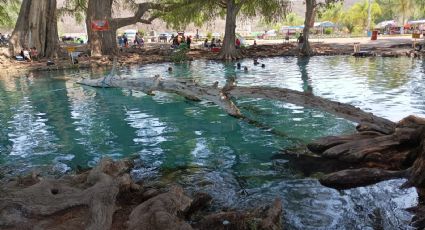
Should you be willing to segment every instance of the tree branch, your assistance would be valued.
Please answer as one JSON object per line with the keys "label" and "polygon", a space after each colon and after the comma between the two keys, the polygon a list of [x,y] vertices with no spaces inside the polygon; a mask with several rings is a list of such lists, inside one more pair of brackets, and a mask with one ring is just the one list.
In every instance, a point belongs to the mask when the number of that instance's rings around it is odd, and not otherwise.
{"label": "tree branch", "polygon": [[117,29],[126,26],[137,23],[152,24],[150,23],[158,17],[159,16],[152,16],[148,19],[144,19],[142,18],[145,14],[151,10],[162,10],[166,9],[163,5],[150,2],[144,2],[146,3],[142,3],[138,4],[138,8],[134,16],[125,18],[116,18],[112,19],[111,23],[112,27],[117,28]]}

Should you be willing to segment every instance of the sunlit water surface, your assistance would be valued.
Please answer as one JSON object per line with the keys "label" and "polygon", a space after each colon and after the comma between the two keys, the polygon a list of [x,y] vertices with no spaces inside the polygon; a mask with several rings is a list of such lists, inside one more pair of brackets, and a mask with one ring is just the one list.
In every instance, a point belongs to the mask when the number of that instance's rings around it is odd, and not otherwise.
{"label": "sunlit water surface", "polygon": [[[305,177],[302,172],[289,166],[285,160],[272,160],[282,150],[295,148],[316,138],[328,135],[336,135],[354,132],[355,124],[320,111],[275,101],[255,99],[244,99],[237,102],[243,113],[259,123],[255,126],[229,116],[216,106],[208,102],[192,102],[171,94],[159,93],[152,97],[139,92],[120,89],[97,89],[78,85],[73,82],[81,77],[101,77],[110,73],[83,70],[66,72],[46,72],[18,77],[0,77],[0,172],[3,177],[24,173],[37,167],[56,175],[72,171],[79,165],[83,167],[95,165],[101,157],[108,156],[116,159],[128,157],[135,158],[138,163],[132,174],[136,179],[152,179],[166,183],[178,183],[184,186],[188,192],[205,191],[212,195],[216,206],[235,208],[249,207],[270,202],[277,197],[281,197],[285,211],[283,220],[288,229],[370,229],[382,225],[386,229],[406,229],[412,216],[403,209],[416,205],[417,195],[413,189],[401,190],[402,180],[393,180],[362,188],[340,191],[321,186],[316,179]],[[235,76],[238,84],[246,86],[263,85],[311,92],[319,96],[354,105],[395,121],[411,114],[425,115],[425,62],[403,58],[378,58],[358,59],[350,57],[316,57],[309,59],[288,58],[260,59],[267,67],[252,66],[252,60],[244,60],[241,64],[249,67],[248,73],[235,69],[235,63],[226,64],[208,61],[195,61],[188,64],[175,65],[167,63],[117,69],[117,78],[126,76],[141,77],[159,74],[168,78],[190,78],[203,84],[213,84],[216,80],[223,86],[227,78]],[[171,73],[166,72],[169,65],[175,70]]]}

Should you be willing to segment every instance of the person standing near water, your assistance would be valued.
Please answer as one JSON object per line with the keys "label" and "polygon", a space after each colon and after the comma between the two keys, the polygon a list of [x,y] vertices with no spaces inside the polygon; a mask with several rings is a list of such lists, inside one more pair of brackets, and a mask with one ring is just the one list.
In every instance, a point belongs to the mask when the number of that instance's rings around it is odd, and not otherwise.
{"label": "person standing near water", "polygon": [[189,50],[190,49],[191,43],[192,41],[191,36],[187,36],[186,42],[188,46]]}
{"label": "person standing near water", "polygon": [[300,33],[300,34],[297,40],[298,44],[298,50],[300,51],[302,49],[304,41],[303,33]]}

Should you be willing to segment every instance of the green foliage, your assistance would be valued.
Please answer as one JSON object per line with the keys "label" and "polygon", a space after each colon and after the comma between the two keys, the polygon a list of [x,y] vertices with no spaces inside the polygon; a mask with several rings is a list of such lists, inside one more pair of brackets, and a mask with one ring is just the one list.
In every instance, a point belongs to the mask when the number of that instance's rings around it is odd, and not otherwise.
{"label": "green foliage", "polygon": [[324,34],[329,35],[333,33],[333,29],[331,28],[325,28],[323,32]]}
{"label": "green foliage", "polygon": [[284,24],[288,26],[293,26],[302,25],[304,20],[303,18],[299,16],[295,13],[288,13],[290,14],[286,15]]}
{"label": "green foliage", "polygon": [[397,19],[401,22],[402,21],[406,22],[407,20],[416,19],[421,19],[425,18],[425,0],[375,0],[381,7],[383,9],[382,16],[377,19],[379,21]]}
{"label": "green foliage", "polygon": [[[366,0],[361,1],[363,2],[359,2],[355,4],[346,12],[344,14],[342,21],[344,26],[348,29],[350,33],[357,31],[362,31],[366,29],[368,17],[368,1]],[[374,22],[378,16],[382,15],[382,11],[378,3],[372,3],[371,8],[371,21]]]}
{"label": "green foliage", "polygon": [[176,63],[179,63],[184,62],[188,60],[188,58],[187,54],[189,50],[187,44],[183,43],[179,46],[179,48],[175,50],[174,50],[172,54],[171,55],[171,60]]}
{"label": "green foliage", "polygon": [[64,5],[63,7],[58,10],[59,15],[62,16],[64,15],[73,16],[78,23],[83,23],[86,14],[87,6],[89,0],[65,0]]}
{"label": "green foliage", "polygon": [[146,33],[144,30],[138,30],[139,35],[143,37],[147,34]]}
{"label": "green foliage", "polygon": [[0,27],[9,28],[13,28],[17,20],[20,8],[21,2],[18,0],[0,0]]}
{"label": "green foliage", "polygon": [[[169,12],[165,13],[161,17],[171,27],[178,30],[183,29],[191,23],[200,26],[207,22],[215,19],[218,17],[224,18],[226,14],[226,0],[157,0],[161,3],[168,5]],[[290,0],[229,0],[236,4],[241,14],[247,17],[254,17],[259,15],[263,17],[263,20],[270,22],[275,22],[284,17],[290,8]]]}
{"label": "green foliage", "polygon": [[207,36],[208,40],[211,40],[213,36],[212,37],[212,32],[208,32],[206,36]]}
{"label": "green foliage", "polygon": [[340,22],[344,15],[343,8],[343,4],[342,2],[338,2],[338,3],[329,4],[329,6],[324,8],[321,8],[318,13],[320,21],[330,21],[336,24]]}

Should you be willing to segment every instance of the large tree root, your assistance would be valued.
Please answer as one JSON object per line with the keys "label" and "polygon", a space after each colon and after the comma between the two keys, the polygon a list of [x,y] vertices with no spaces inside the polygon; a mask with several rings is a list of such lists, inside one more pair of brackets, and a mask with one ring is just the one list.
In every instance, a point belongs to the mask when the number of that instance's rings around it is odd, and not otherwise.
{"label": "large tree root", "polygon": [[319,139],[307,146],[313,152],[327,158],[331,158],[350,163],[354,163],[359,167],[363,167],[363,169],[349,170],[333,173],[323,178],[321,182],[328,186],[338,188],[346,188],[362,186],[372,184],[383,180],[402,177],[410,179],[406,185],[421,187],[425,185],[425,175],[422,176],[425,164],[421,157],[424,153],[423,144],[425,140],[425,119],[413,116],[409,116],[398,123],[393,133],[385,135],[381,133],[366,131],[351,135],[338,137],[327,137]]}
{"label": "large tree root", "polygon": [[[353,169],[348,169],[328,174],[320,179],[321,183],[326,186],[338,189],[345,189],[362,186],[370,185],[381,181],[399,178],[404,178],[408,181],[402,186],[403,188],[412,187],[416,188],[421,201],[425,200],[425,119],[413,116],[409,116],[399,122],[393,132],[389,134],[385,134],[373,132],[360,132],[352,135],[339,137],[329,137],[321,138],[307,146],[310,150],[324,157],[337,159],[341,161],[354,163],[361,168]],[[425,211],[424,203],[420,201],[419,206],[411,209],[416,215],[413,221],[413,225],[421,229],[425,228]]]}
{"label": "large tree root", "polygon": [[[195,220],[191,218],[211,202],[211,198],[206,194],[197,194],[194,200],[184,194],[182,188],[174,186],[164,193],[156,189],[142,187],[131,180],[128,173],[133,165],[128,161],[121,161],[115,162],[108,159],[103,159],[98,166],[87,172],[77,175],[63,177],[59,179],[40,179],[35,175],[5,184],[0,187],[1,196],[0,201],[0,229],[122,229],[150,229],[154,230],[173,229],[193,229],[192,225],[199,229],[218,229],[204,224],[210,220],[209,213],[206,217]],[[222,219],[230,221],[239,221],[229,218],[235,213],[243,217],[244,221],[256,224],[249,226],[264,227],[263,229],[277,229],[280,223],[282,209],[280,201],[276,201],[271,208],[261,209],[251,212],[236,212],[220,213]]]}

